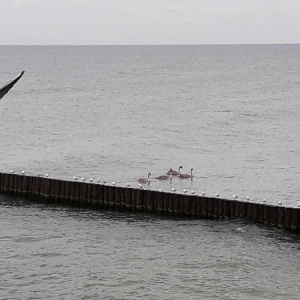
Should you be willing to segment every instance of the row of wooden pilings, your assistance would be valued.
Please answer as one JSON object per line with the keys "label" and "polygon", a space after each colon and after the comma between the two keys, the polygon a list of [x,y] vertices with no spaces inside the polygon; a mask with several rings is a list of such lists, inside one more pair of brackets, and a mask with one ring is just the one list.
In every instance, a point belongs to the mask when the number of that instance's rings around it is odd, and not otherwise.
{"label": "row of wooden pilings", "polygon": [[300,209],[296,208],[279,206],[260,203],[206,197],[195,195],[180,194],[171,192],[162,192],[154,190],[107,185],[75,181],[70,181],[48,178],[14,174],[0,173],[0,193],[24,197],[43,203],[49,203],[73,206],[78,207],[87,207],[93,209],[105,209],[115,211],[142,212],[152,214],[163,215],[171,217],[202,218],[211,219],[239,219],[246,220],[259,224],[263,224],[286,229],[295,233],[300,233]]}

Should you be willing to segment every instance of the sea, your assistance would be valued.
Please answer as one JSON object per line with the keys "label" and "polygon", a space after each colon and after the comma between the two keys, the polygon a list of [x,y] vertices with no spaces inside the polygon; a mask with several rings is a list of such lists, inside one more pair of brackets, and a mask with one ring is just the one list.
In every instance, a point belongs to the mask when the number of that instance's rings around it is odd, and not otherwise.
{"label": "sea", "polygon": [[[133,187],[138,187],[137,179],[150,173],[150,183],[143,188],[158,190],[205,194],[212,198],[217,192],[222,198],[231,199],[234,195],[242,201],[249,197],[251,201],[296,208],[300,199],[300,44],[292,45],[217,45],[139,46],[0,46],[0,88],[25,70],[24,76],[0,102],[0,171],[20,173],[24,170],[26,175],[47,174],[52,178],[73,180],[74,176],[90,181],[103,180],[123,187],[127,182]],[[300,237],[281,230],[239,221],[172,219],[150,215],[99,211],[33,203],[26,199],[0,195],[0,299],[295,299],[300,297],[299,269],[300,257]],[[157,180],[157,176],[165,174],[171,168],[176,169],[183,167],[181,172],[189,174],[193,168],[193,180],[173,177],[172,182]]]}

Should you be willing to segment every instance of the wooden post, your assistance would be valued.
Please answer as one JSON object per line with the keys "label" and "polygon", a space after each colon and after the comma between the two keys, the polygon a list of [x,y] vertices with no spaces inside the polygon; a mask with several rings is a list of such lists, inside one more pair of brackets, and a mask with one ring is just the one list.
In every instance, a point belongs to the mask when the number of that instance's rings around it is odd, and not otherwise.
{"label": "wooden post", "polygon": [[239,202],[240,206],[240,213],[239,218],[243,220],[247,219],[247,203],[245,202],[241,202],[243,201]]}
{"label": "wooden post", "polygon": [[269,207],[270,213],[269,215],[270,219],[270,225],[275,226],[277,226],[277,208],[279,207],[272,205]]}
{"label": "wooden post", "polygon": [[288,207],[285,208],[284,224],[285,229],[290,230],[291,230],[291,220],[292,212],[292,208]]}
{"label": "wooden post", "polygon": [[55,193],[54,197],[55,199],[55,203],[58,204],[60,203],[60,199],[61,187],[61,183],[62,181],[58,179],[56,179],[55,182]]}
{"label": "wooden post", "polygon": [[277,208],[277,225],[280,229],[281,228],[283,227],[285,223],[285,218],[284,220],[285,214],[285,207],[281,207],[283,206]]}
{"label": "wooden post", "polygon": [[226,219],[230,219],[230,200],[228,200],[224,199],[224,218]]}
{"label": "wooden post", "polygon": [[180,195],[175,193],[171,195],[174,197],[170,197],[173,199],[174,205],[174,215],[176,216],[180,216]]}
{"label": "wooden post", "polygon": [[184,216],[185,212],[185,206],[184,195],[180,195],[179,198],[180,196],[179,203],[179,214],[182,216]]}
{"label": "wooden post", "polygon": [[81,182],[77,181],[75,182],[74,183],[75,192],[74,199],[74,206],[76,207],[80,207],[80,194],[81,186]]}
{"label": "wooden post", "polygon": [[229,200],[230,204],[230,219],[235,219],[236,215],[236,201],[234,200]]}
{"label": "wooden post", "polygon": [[201,197],[202,201],[202,218],[207,218],[208,216],[208,201],[212,199],[208,199],[207,197]]}
{"label": "wooden post", "polygon": [[3,193],[5,194],[9,193],[10,176],[10,174],[3,174],[4,179],[3,180]]}
{"label": "wooden post", "polygon": [[259,210],[259,204],[257,203],[253,203],[253,222],[258,223],[259,223],[260,218],[259,215],[260,217]]}
{"label": "wooden post", "polygon": [[131,197],[131,210],[135,212],[136,211],[137,195],[137,189],[133,188],[132,190]]}
{"label": "wooden post", "polygon": [[213,218],[218,219],[219,217],[219,204],[221,199],[215,198],[213,198]]}
{"label": "wooden post", "polygon": [[104,209],[108,209],[109,207],[109,186],[105,185],[103,185],[104,197],[103,207]]}
{"label": "wooden post", "polygon": [[18,195],[19,182],[19,178],[20,176],[16,174],[14,176],[14,182],[13,193],[14,195]]}
{"label": "wooden post", "polygon": [[58,197],[59,201],[59,203],[64,204],[66,203],[66,197],[65,199],[66,193],[65,195],[66,189],[65,190],[66,181],[62,180],[60,180],[60,188],[59,195],[55,195]]}
{"label": "wooden post", "polygon": [[156,214],[160,213],[158,211],[158,202],[159,194],[161,194],[157,191],[154,191],[152,192],[153,196],[153,208],[152,212],[155,214]]}
{"label": "wooden post", "polygon": [[174,195],[169,193],[165,193],[168,194],[168,215],[169,215],[173,216],[174,214],[174,197],[173,197]]}
{"label": "wooden post", "polygon": [[98,208],[102,209],[104,206],[104,185],[98,184],[97,187],[97,196],[98,194],[97,204]]}
{"label": "wooden post", "polygon": [[120,206],[121,204],[121,211],[125,211],[126,209],[126,200],[125,193],[127,188],[122,187],[121,189],[120,200],[121,198],[120,202],[121,200]]}
{"label": "wooden post", "polygon": [[70,204],[71,206],[75,206],[75,198],[76,190],[75,192],[76,188],[76,184],[73,180],[71,183],[70,181]]}
{"label": "wooden post", "polygon": [[198,197],[193,195],[188,197],[190,198],[191,211],[191,217],[193,218],[197,218],[197,213],[198,209],[197,204]]}
{"label": "wooden post", "polygon": [[49,198],[50,203],[55,203],[55,193],[56,179],[52,179],[50,183],[50,200]]}
{"label": "wooden post", "polygon": [[213,218],[214,210],[214,198],[209,198],[211,199],[204,198],[207,199],[207,216],[210,220],[211,219]]}
{"label": "wooden post", "polygon": [[268,205],[264,205],[264,223],[265,225],[269,225],[270,223],[270,206]]}
{"label": "wooden post", "polygon": [[115,210],[115,186],[108,186],[108,198],[109,196],[108,202],[109,206],[107,207],[111,210]]}
{"label": "wooden post", "polygon": [[202,218],[202,198],[204,197],[197,196],[193,196],[196,198],[197,204],[197,218]]}
{"label": "wooden post", "polygon": [[23,180],[24,176],[23,175],[19,175],[18,182],[18,186],[17,191],[16,191],[18,195],[22,195],[23,194],[22,192]]}
{"label": "wooden post", "polygon": [[234,218],[236,219],[240,219],[241,209],[241,202],[237,200],[234,200],[235,204],[235,211]]}
{"label": "wooden post", "polygon": [[266,205],[262,204],[259,204],[258,211],[259,209],[259,223],[262,224],[264,223],[264,206]]}
{"label": "wooden post", "polygon": [[146,204],[146,211],[149,213],[153,213],[154,211],[154,200],[156,193],[156,192],[151,190],[147,190],[145,194]]}
{"label": "wooden post", "polygon": [[51,182],[52,180],[48,178],[46,179],[44,179],[44,200],[47,204],[48,203],[50,202],[51,188],[51,184],[52,186]]}
{"label": "wooden post", "polygon": [[15,176],[14,174],[10,174],[9,179],[9,194],[12,195],[13,195],[14,191],[14,180]]}
{"label": "wooden post", "polygon": [[3,181],[4,177],[2,172],[0,172],[0,193],[2,194],[3,193],[3,189],[4,183]]}
{"label": "wooden post", "polygon": [[291,215],[291,231],[295,233],[299,233],[299,209],[297,208],[292,208]]}
{"label": "wooden post", "polygon": [[98,186],[99,185],[95,184],[93,185],[92,186],[92,198],[91,200],[92,204],[92,208],[98,209],[99,208],[98,203]]}
{"label": "wooden post", "polygon": [[69,181],[65,181],[64,184],[64,188],[62,189],[61,198],[63,199],[63,203],[66,205],[70,205],[70,186],[71,182]]}
{"label": "wooden post", "polygon": [[[191,199],[190,195],[183,195],[182,202],[183,200],[184,206],[184,216],[190,218],[192,213],[191,203]],[[193,212],[196,213],[196,207],[193,207]]]}
{"label": "wooden post", "polygon": [[218,210],[218,219],[223,219],[224,217],[224,205],[225,201],[224,203],[225,200],[223,199],[219,199]]}
{"label": "wooden post", "polygon": [[132,188],[126,188],[125,193],[125,205],[126,211],[131,211],[132,209]]}
{"label": "wooden post", "polygon": [[143,193],[143,189],[137,189],[136,192],[136,211],[140,212],[143,211],[143,200],[144,199],[143,195],[144,197]]}
{"label": "wooden post", "polygon": [[157,213],[160,214],[164,214],[164,200],[165,196],[164,194],[166,193],[158,192],[157,199]]}
{"label": "wooden post", "polygon": [[121,189],[123,188],[119,187],[115,187],[115,209],[116,211],[120,211],[122,210],[121,205]]}
{"label": "wooden post", "polygon": [[[163,194],[163,204],[162,202],[163,213],[164,215],[168,215],[169,213],[169,193],[165,192]],[[173,212],[172,210],[171,215]]]}
{"label": "wooden post", "polygon": [[247,220],[251,221],[252,223],[253,219],[253,203],[249,202],[246,203],[247,207]]}

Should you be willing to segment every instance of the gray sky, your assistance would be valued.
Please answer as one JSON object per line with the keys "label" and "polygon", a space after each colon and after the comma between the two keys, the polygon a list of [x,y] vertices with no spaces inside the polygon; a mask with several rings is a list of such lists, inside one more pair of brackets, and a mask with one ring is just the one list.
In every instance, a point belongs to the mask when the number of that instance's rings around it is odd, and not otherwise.
{"label": "gray sky", "polygon": [[78,45],[85,44],[109,45],[122,44],[225,44],[256,43],[300,43],[300,0],[142,0],[0,0],[0,45],[23,45],[74,44]]}

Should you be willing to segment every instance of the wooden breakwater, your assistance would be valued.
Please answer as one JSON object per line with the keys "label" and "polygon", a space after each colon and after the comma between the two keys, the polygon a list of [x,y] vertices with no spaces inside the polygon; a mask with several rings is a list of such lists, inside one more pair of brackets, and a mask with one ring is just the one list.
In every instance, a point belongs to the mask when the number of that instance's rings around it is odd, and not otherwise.
{"label": "wooden breakwater", "polygon": [[181,194],[170,192],[163,192],[147,189],[124,187],[76,181],[71,181],[35,176],[29,176],[14,174],[0,173],[0,193],[5,194],[28,198],[37,202],[58,204],[79,207],[85,207],[93,209],[105,209],[115,211],[142,212],[152,214],[174,217],[199,218],[212,219],[237,219],[246,220],[258,224],[263,224],[285,229],[295,233],[300,233],[300,209],[296,208],[273,205],[268,204],[207,197],[196,195]]}

